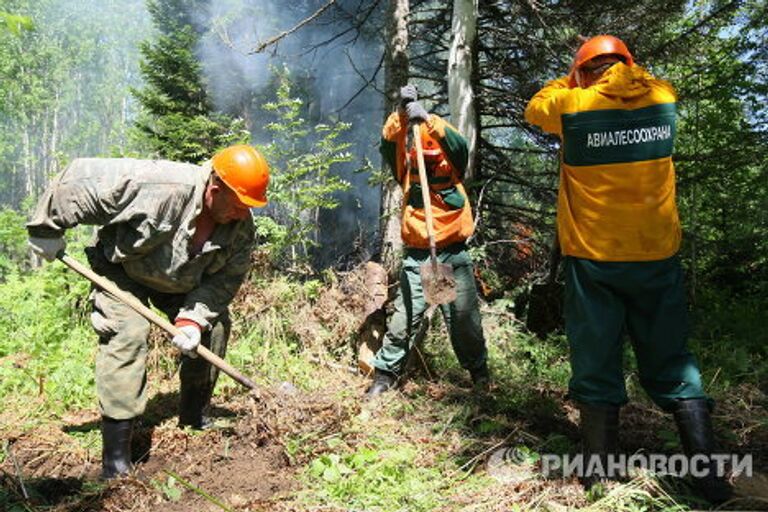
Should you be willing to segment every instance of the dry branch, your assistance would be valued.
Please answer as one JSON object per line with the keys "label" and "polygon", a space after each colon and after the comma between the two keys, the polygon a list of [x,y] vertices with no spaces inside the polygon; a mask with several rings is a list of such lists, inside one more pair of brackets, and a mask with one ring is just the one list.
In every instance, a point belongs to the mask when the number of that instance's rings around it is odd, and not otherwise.
{"label": "dry branch", "polygon": [[287,36],[297,31],[317,18],[321,15],[337,1],[335,0],[331,0],[310,16],[300,22],[292,28],[282,32],[257,45],[247,53],[250,54],[261,53],[267,48],[275,44]]}

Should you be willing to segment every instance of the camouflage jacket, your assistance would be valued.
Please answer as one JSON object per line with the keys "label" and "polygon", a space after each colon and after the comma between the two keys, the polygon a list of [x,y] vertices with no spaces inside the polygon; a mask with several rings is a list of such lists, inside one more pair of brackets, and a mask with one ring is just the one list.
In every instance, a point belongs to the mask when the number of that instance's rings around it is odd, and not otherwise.
{"label": "camouflage jacket", "polygon": [[192,320],[209,329],[212,320],[225,311],[245,277],[248,270],[254,237],[254,227],[251,219],[218,225],[199,253],[191,256],[190,251],[197,216],[202,212],[204,190],[211,171],[209,162],[202,166],[165,161],[90,158],[75,160],[52,182],[40,200],[27,228],[30,236],[47,237],[62,236],[65,230],[80,224],[99,225],[98,240],[105,256],[110,262],[121,265],[130,278],[154,290],[164,293],[185,294],[185,301],[178,317]]}

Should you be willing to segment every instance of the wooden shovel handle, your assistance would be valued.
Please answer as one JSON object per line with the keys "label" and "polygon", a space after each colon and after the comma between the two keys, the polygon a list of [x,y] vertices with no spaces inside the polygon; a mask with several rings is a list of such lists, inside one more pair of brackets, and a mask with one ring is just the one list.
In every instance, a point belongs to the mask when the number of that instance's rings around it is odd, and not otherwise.
{"label": "wooden shovel handle", "polygon": [[[73,270],[81,275],[131,308],[151,322],[157,325],[171,335],[175,336],[182,333],[177,327],[146,306],[132,295],[120,289],[113,283],[65,253],[62,252],[56,257]],[[250,389],[256,389],[256,384],[234,368],[221,358],[202,345],[198,345],[196,349],[198,355],[221,370],[243,386]]]}
{"label": "wooden shovel handle", "polygon": [[420,123],[414,123],[412,127],[412,132],[413,144],[416,149],[417,163],[425,214],[425,221],[429,243],[431,260],[433,267],[437,267],[436,248],[430,195],[428,181],[421,142],[420,129]]}

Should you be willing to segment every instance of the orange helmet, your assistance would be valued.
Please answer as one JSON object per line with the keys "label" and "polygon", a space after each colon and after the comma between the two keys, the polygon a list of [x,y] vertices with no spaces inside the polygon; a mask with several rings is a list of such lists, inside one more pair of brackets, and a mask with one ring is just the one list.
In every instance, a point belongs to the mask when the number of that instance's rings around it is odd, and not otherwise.
{"label": "orange helmet", "polygon": [[248,145],[234,145],[217,152],[212,159],[212,167],[216,174],[228,187],[234,191],[242,203],[254,207],[264,207],[267,203],[266,193],[269,179],[269,170],[267,162],[256,149]]}
{"label": "orange helmet", "polygon": [[634,66],[634,60],[632,55],[623,41],[616,37],[609,35],[599,35],[591,38],[582,44],[575,55],[569,80],[569,85],[573,87],[577,86],[573,71],[575,71],[588,61],[596,57],[604,55],[616,55],[628,66]]}
{"label": "orange helmet", "polygon": [[[421,137],[421,142],[423,157],[424,155],[425,164],[436,163],[439,161],[442,155],[442,150],[438,142],[428,134],[426,129],[422,126],[420,131]],[[410,151],[410,156],[411,162],[416,162],[417,156],[416,148],[414,145]]]}

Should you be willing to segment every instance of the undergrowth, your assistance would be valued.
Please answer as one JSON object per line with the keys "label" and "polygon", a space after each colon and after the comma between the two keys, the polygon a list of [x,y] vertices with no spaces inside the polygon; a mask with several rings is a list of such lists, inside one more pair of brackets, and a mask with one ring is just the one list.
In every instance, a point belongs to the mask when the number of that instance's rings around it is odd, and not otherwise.
{"label": "undergrowth", "polygon": [[[604,492],[587,495],[574,482],[548,481],[536,476],[515,487],[491,477],[485,468],[489,458],[501,448],[512,446],[532,460],[544,453],[572,453],[578,449],[578,434],[565,397],[569,375],[567,340],[558,332],[543,340],[529,334],[511,312],[514,304],[500,299],[482,309],[494,387],[489,395],[473,395],[469,378],[456,360],[438,316],[410,369],[410,378],[400,391],[374,403],[361,403],[359,411],[330,435],[289,434],[281,441],[290,460],[297,466],[301,490],[283,501],[301,509],[392,511],[466,510],[575,510],[613,511],[688,510],[690,505],[675,486],[648,476],[615,485]],[[53,421],[70,411],[96,408],[92,366],[97,343],[88,323],[88,282],[59,264],[48,264],[29,274],[10,272],[0,287],[0,400],[31,428],[35,422]],[[355,328],[345,316],[338,277],[329,274],[310,280],[259,274],[251,277],[233,307],[234,330],[226,360],[264,387],[287,386],[304,392],[331,391],[343,403],[359,402],[364,383],[355,388],[335,381],[351,359],[349,342]],[[699,357],[708,390],[721,401],[745,385],[766,389],[766,339],[760,319],[765,307],[758,299],[733,302],[718,300],[716,294],[699,307],[691,349]],[[639,414],[653,409],[637,383],[635,363],[627,344],[626,370],[629,394]],[[160,353],[161,363],[151,367],[150,381],[174,376],[165,369],[174,367],[173,350]],[[677,441],[662,431],[650,433],[651,449],[671,449]],[[223,401],[241,391],[233,381],[222,376],[216,392]],[[758,424],[767,420],[744,405],[743,414]],[[169,499],[170,483],[156,491]]]}
{"label": "undergrowth", "polygon": [[0,398],[7,407],[15,406],[30,419],[36,416],[58,415],[75,408],[91,407],[95,405],[92,368],[95,350],[94,336],[87,321],[87,298],[89,287],[86,281],[73,275],[60,264],[50,264],[30,275],[10,274],[0,287]]}

